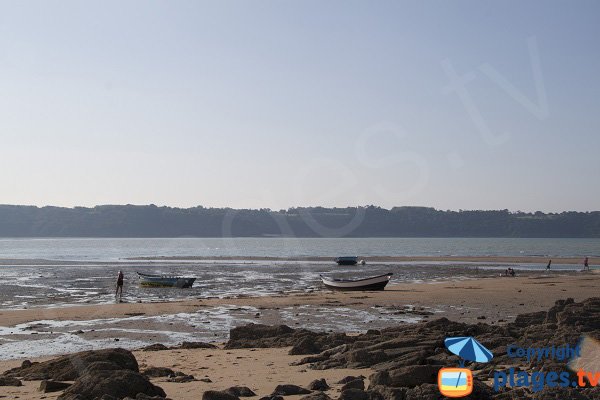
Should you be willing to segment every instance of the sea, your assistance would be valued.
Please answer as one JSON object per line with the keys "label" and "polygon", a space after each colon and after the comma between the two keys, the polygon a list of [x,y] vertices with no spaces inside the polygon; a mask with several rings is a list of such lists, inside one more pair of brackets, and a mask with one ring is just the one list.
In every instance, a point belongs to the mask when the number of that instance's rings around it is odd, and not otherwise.
{"label": "sea", "polygon": [[[160,239],[131,238],[1,238],[0,243],[0,311],[36,308],[51,309],[93,304],[115,304],[115,282],[119,269],[125,274],[123,302],[127,303],[279,295],[323,291],[320,275],[358,278],[393,272],[392,282],[413,282],[427,284],[450,280],[465,280],[486,276],[496,276],[507,268],[508,263],[447,261],[371,262],[368,257],[381,256],[489,256],[596,257],[600,255],[600,239],[428,238],[171,238]],[[166,316],[133,315],[126,318],[80,321],[41,320],[15,326],[0,326],[0,359],[32,357],[114,346],[114,339],[120,337],[119,347],[136,348],[158,341],[170,345],[184,340],[225,341],[231,327],[255,321],[255,314],[267,312],[248,307],[225,306]],[[311,309],[303,306],[271,311],[272,320],[316,330],[340,330],[349,332],[388,326],[400,322],[415,322],[420,319],[374,309],[360,311],[341,306]],[[198,278],[191,289],[151,288],[140,287],[137,272],[191,276]],[[335,256],[357,255],[366,260],[366,266],[338,266],[332,261]],[[512,267],[519,271],[542,271],[546,265],[512,263]],[[552,271],[568,273],[579,270],[581,266],[552,263]],[[88,335],[74,335],[73,331],[94,333]],[[319,258],[318,262],[301,258]]]}

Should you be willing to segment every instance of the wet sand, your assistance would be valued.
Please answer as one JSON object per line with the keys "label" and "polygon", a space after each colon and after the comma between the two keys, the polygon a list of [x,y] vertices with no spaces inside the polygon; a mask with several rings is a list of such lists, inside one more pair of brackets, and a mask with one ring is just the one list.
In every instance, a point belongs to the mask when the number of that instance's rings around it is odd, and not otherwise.
{"label": "wet sand", "polygon": [[[403,309],[408,305],[420,308],[437,310],[439,314],[458,321],[471,322],[480,314],[493,319],[509,319],[520,313],[538,311],[552,306],[555,300],[572,296],[577,301],[598,295],[600,287],[600,272],[594,271],[567,274],[563,273],[531,273],[513,277],[499,277],[428,283],[400,283],[387,285],[385,292],[341,292],[325,290],[307,293],[273,296],[229,298],[195,299],[170,302],[149,302],[75,306],[58,308],[37,308],[21,310],[0,310],[0,326],[8,327],[40,320],[77,321],[106,318],[124,318],[135,315],[151,316],[191,312],[204,308],[228,305],[253,307],[263,310],[304,305],[327,306],[341,306],[362,309],[376,306]],[[258,319],[262,323],[277,323],[277,321],[266,321]]]}

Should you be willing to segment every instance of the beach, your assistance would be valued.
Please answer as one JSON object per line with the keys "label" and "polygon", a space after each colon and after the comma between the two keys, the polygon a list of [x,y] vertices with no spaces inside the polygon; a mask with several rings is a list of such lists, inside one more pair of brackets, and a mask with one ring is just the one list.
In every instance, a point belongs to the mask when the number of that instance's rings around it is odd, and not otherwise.
{"label": "beach", "polygon": [[[1,371],[20,365],[23,359],[46,360],[56,355],[97,348],[123,347],[133,350],[141,369],[151,366],[172,368],[199,378],[208,378],[211,382],[195,381],[184,383],[166,382],[166,378],[152,378],[152,382],[163,388],[171,399],[196,399],[206,390],[221,390],[234,385],[246,385],[261,396],[270,394],[277,384],[290,383],[305,385],[316,378],[324,378],[332,384],[347,375],[363,375],[367,377],[373,372],[369,368],[313,370],[304,366],[289,365],[300,358],[288,355],[289,347],[261,349],[222,349],[229,338],[230,329],[250,323],[273,325],[285,324],[293,328],[305,328],[317,332],[339,332],[352,335],[363,334],[368,330],[415,324],[445,317],[452,321],[475,324],[479,322],[499,326],[514,322],[517,315],[548,310],[559,299],[572,298],[578,302],[598,295],[600,287],[600,275],[596,272],[550,272],[530,271],[521,273],[516,277],[506,277],[493,270],[480,277],[474,276],[423,282],[395,282],[379,292],[335,292],[321,289],[308,292],[259,296],[245,296],[218,298],[198,298],[170,301],[149,301],[5,310],[0,311]],[[0,387],[0,395],[25,399],[56,398],[55,394],[38,392],[39,382],[24,382],[24,387]],[[150,344],[161,343],[174,346],[186,340],[213,343],[218,349],[179,349],[145,353],[139,349]],[[335,398],[341,385],[332,385],[329,395]],[[49,354],[42,354],[38,348],[43,348]],[[52,342],[62,343],[53,348]]]}

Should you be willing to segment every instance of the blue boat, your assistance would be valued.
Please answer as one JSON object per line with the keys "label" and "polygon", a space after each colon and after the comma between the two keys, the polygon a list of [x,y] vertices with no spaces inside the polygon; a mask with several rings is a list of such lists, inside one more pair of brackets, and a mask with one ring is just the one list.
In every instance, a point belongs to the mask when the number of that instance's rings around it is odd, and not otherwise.
{"label": "blue boat", "polygon": [[139,277],[141,286],[154,287],[164,287],[187,288],[191,288],[196,278],[190,277],[186,277],[166,275],[162,275],[148,274],[137,272]]}
{"label": "blue boat", "polygon": [[356,256],[342,256],[334,259],[335,262],[339,265],[356,265],[358,262],[358,257]]}

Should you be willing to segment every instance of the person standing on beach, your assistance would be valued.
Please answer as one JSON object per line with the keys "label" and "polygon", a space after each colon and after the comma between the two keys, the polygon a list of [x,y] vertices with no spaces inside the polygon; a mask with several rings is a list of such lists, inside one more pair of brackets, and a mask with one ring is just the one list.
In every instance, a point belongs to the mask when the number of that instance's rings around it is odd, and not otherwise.
{"label": "person standing on beach", "polygon": [[120,270],[118,273],[117,281],[116,286],[116,290],[115,297],[119,299],[119,301],[122,297],[123,288],[124,276],[123,272]]}
{"label": "person standing on beach", "polygon": [[584,260],[584,270],[588,270],[590,269],[589,266],[589,258],[586,256]]}
{"label": "person standing on beach", "polygon": [[546,267],[546,271],[549,271],[551,267],[552,260],[550,259]]}

